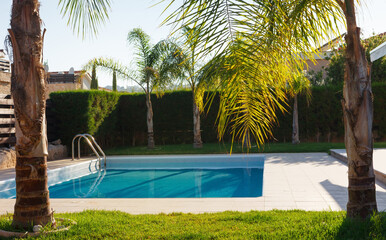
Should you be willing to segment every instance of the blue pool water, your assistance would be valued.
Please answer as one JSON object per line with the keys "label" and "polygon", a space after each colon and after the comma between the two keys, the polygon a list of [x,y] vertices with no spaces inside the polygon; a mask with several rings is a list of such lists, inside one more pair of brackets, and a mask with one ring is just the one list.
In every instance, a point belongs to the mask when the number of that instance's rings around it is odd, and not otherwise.
{"label": "blue pool water", "polygon": [[[263,170],[257,168],[245,169],[240,168],[236,169],[194,169],[172,170],[107,170],[106,174],[102,173],[97,173],[85,176],[79,179],[74,179],[49,187],[51,198],[75,198],[79,197],[86,198],[186,198],[229,197],[257,197],[262,196],[262,182]],[[98,175],[101,180],[98,185]]]}
{"label": "blue pool water", "polygon": [[[54,169],[48,169],[48,184],[51,198],[191,198],[224,197],[258,197],[262,195],[264,162],[264,156],[255,154],[243,155],[243,154],[236,155],[205,155],[155,156],[126,156],[108,157],[106,162],[108,166],[100,168],[97,160],[86,162],[77,162],[65,167]],[[14,178],[0,181],[0,198],[16,198],[16,186]]]}

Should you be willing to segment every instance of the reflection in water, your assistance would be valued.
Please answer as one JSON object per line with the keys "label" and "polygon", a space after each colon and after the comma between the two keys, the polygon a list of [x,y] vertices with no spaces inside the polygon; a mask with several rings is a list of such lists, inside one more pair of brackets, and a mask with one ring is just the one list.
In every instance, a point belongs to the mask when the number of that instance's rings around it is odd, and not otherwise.
{"label": "reflection in water", "polygon": [[[103,179],[106,174],[106,169],[103,169],[99,171],[98,172],[93,174],[97,174],[97,175],[94,181],[90,187],[89,188],[87,183],[83,188],[82,185],[82,178],[72,180],[73,184],[73,195],[79,198],[86,198],[92,196],[92,195],[95,191]],[[88,190],[85,194],[83,191],[87,190],[88,188]]]}
{"label": "reflection in water", "polygon": [[201,198],[202,196],[202,189],[201,187],[202,183],[201,178],[202,180],[202,169],[197,169],[195,172],[195,197],[197,198]]}
{"label": "reflection in water", "polygon": [[50,187],[50,196],[53,198],[72,198],[76,197],[87,198],[174,198],[229,197],[257,197],[262,196],[263,169],[255,168],[236,168],[234,169],[192,169],[170,170],[159,169],[145,170],[103,170],[76,180],[72,180],[61,184]]}

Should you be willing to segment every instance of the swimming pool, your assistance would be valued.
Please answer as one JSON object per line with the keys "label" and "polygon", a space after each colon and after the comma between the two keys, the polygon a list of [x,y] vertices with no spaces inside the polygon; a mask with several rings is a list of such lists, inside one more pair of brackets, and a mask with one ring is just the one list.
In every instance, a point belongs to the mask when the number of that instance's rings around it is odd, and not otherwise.
{"label": "swimming pool", "polygon": [[[264,156],[253,154],[246,155],[236,154],[234,155],[202,155],[162,156],[131,156],[107,157],[107,169],[98,170],[98,165],[96,161],[79,163],[58,169],[48,171],[48,182],[51,198],[195,198],[218,197],[257,197],[262,196]],[[15,198],[14,180],[0,181],[0,198]]]}

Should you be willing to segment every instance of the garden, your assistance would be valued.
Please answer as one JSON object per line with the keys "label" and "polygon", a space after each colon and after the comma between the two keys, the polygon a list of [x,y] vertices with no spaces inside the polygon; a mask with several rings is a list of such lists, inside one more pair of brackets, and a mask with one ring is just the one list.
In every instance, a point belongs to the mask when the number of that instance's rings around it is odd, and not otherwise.
{"label": "garden", "polygon": [[[165,8],[172,11],[163,24],[174,25],[176,39],[164,39],[153,45],[149,36],[140,27],[129,30],[127,43],[135,49],[135,70],[111,58],[93,58],[83,67],[92,74],[91,87],[97,90],[56,92],[50,95],[51,113],[46,116],[45,75],[42,64],[44,30],[42,31],[38,0],[13,0],[9,39],[13,51],[12,78],[12,95],[15,107],[17,160],[14,180],[0,181],[0,186],[14,185],[16,203],[13,214],[0,215],[0,237],[24,237],[38,239],[254,239],[386,239],[386,215],[376,207],[386,205],[384,188],[377,189],[373,166],[373,148],[386,146],[385,107],[386,85],[384,76],[385,56],[373,64],[373,73],[368,59],[371,51],[385,40],[384,36],[361,42],[355,15],[358,6],[353,0],[311,1],[186,1],[174,9],[174,0]],[[180,194],[183,211],[154,214],[130,214],[123,211],[86,210],[79,212],[55,212],[50,206],[57,204],[48,189],[54,171],[47,170],[47,141],[59,138],[70,150],[74,135],[86,132],[94,136],[108,155],[147,155],[131,157],[139,166],[160,164],[149,155],[172,154],[196,154],[196,161],[210,166],[207,172],[200,169],[191,174],[187,155],[166,160],[166,164],[173,165],[169,173],[162,164],[160,171],[134,169],[133,185],[125,189],[127,193],[146,184],[151,187],[144,192],[155,201],[146,206],[146,200],[133,207],[145,209],[161,208],[154,194],[161,188],[148,181],[148,177],[166,179],[173,174],[178,177],[165,184],[182,192],[176,182],[186,182],[197,187],[195,194],[201,204],[212,204],[212,210],[189,209],[198,201],[188,201]],[[114,175],[120,174],[122,163],[119,156],[107,159],[68,165],[57,170],[56,180],[72,180],[75,195],[87,198],[101,182],[110,178],[106,164],[116,164]],[[113,4],[108,0],[88,1],[60,0],[59,5],[69,25],[83,37],[96,34],[100,24],[106,21]],[[324,73],[304,73],[306,59],[315,63],[321,48],[316,48],[338,31],[338,22],[346,23],[345,43],[336,50],[327,69],[327,78],[320,78]],[[210,181],[209,190],[221,192],[219,183],[236,186],[234,192],[250,192],[244,182],[257,182],[261,184],[257,194],[242,200],[227,195],[238,211],[216,211],[217,198],[207,199],[203,196],[205,180]],[[140,87],[142,93],[99,92],[96,73],[99,69],[111,73],[115,90],[117,77],[131,81]],[[94,179],[84,178],[93,185],[88,192],[78,189],[70,174],[84,169],[98,176]],[[347,152],[348,180],[341,165],[327,155],[330,148],[344,148]],[[219,163],[223,165],[230,164],[241,174],[242,184],[236,181],[234,171],[225,181],[223,169],[217,169]],[[271,188],[262,190],[263,168],[268,173],[264,178]],[[281,153],[280,157],[271,156],[266,159],[257,153]],[[220,153],[230,161],[226,162],[209,154]],[[193,175],[192,181],[178,178],[186,173]],[[305,157],[304,153],[316,152],[316,159]],[[252,153],[248,155],[228,156],[231,153]],[[260,201],[264,204],[264,208],[253,207]],[[112,189],[121,182],[106,186]],[[245,206],[239,202],[252,200]],[[109,201],[107,206],[115,202],[104,195]],[[49,126],[46,134],[46,117]],[[8,203],[0,198],[0,204]],[[324,206],[332,206],[328,212]],[[293,209],[312,209],[307,211]]]}

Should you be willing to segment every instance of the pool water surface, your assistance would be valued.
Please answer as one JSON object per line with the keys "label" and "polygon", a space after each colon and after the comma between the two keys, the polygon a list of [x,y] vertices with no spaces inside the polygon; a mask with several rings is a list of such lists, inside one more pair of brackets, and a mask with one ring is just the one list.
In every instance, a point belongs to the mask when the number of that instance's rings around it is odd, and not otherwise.
{"label": "pool water surface", "polygon": [[[236,154],[234,155],[196,155],[152,156],[112,156],[107,158],[105,168],[103,161],[100,165],[98,160],[79,162],[63,167],[55,169],[48,169],[48,184],[51,198],[203,198],[252,197],[262,196],[264,163],[265,156],[254,154]],[[14,178],[0,181],[0,198],[16,198],[16,184]]]}
{"label": "pool water surface", "polygon": [[253,168],[237,168],[235,169],[196,169],[166,170],[162,169],[144,170],[107,170],[64,182],[49,188],[51,198],[158,198],[199,198],[222,197],[258,197],[262,195],[262,191],[263,169]]}

